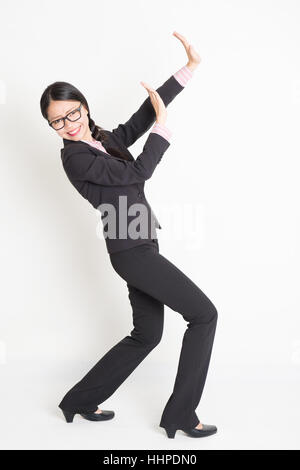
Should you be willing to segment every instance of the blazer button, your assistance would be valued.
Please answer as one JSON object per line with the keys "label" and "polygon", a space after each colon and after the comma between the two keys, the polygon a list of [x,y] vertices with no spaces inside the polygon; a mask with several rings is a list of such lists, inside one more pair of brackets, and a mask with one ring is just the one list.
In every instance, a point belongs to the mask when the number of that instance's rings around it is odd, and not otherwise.
{"label": "blazer button", "polygon": [[137,197],[142,198],[142,194],[139,190],[138,195],[139,196]]}

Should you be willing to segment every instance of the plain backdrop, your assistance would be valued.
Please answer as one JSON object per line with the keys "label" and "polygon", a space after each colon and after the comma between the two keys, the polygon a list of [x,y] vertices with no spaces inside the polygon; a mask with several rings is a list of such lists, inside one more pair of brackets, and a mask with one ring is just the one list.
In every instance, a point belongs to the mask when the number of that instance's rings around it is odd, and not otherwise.
{"label": "plain backdrop", "polygon": [[[0,131],[1,135],[1,331],[0,335],[1,413],[1,447],[6,449],[73,448],[114,449],[180,449],[299,448],[300,337],[299,306],[299,227],[300,5],[297,0],[168,1],[53,2],[29,1],[6,2],[1,13]],[[197,412],[200,422],[216,424],[219,433],[205,439],[191,439],[179,430],[171,441],[157,424],[173,388],[186,323],[180,314],[165,306],[165,327],[161,342],[110,398],[98,407],[116,411],[114,420],[95,424],[76,416],[72,425],[67,425],[57,405],[66,392],[113,346],[133,329],[127,285],[112,269],[103,239],[99,234],[99,213],[71,186],[60,161],[61,140],[42,117],[39,106],[40,97],[47,85],[57,80],[68,81],[80,89],[88,101],[94,122],[109,130],[126,121],[148,96],[140,80],[156,88],[188,62],[183,45],[172,34],[174,30],[184,35],[203,59],[187,86],[168,107],[167,127],[172,131],[171,144],[145,188],[146,195],[163,228],[158,230],[160,251],[199,286],[216,306],[219,314],[213,351],[204,391]],[[129,148],[135,158],[141,153],[148,132]],[[187,220],[185,231],[180,233],[182,221]]]}

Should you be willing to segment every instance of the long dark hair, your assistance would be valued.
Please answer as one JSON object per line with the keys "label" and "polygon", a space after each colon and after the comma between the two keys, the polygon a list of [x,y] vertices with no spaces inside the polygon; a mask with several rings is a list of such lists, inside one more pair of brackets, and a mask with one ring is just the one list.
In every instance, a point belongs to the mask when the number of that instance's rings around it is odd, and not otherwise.
{"label": "long dark hair", "polygon": [[89,126],[92,136],[96,140],[102,140],[106,138],[106,136],[103,132],[105,129],[95,124],[94,120],[91,118],[90,113],[89,107],[86,99],[82,93],[76,87],[71,84],[67,82],[61,81],[57,81],[47,86],[42,95],[40,101],[40,106],[41,112],[44,118],[48,121],[48,108],[51,101],[60,101],[69,100],[80,101],[86,108],[88,112]]}

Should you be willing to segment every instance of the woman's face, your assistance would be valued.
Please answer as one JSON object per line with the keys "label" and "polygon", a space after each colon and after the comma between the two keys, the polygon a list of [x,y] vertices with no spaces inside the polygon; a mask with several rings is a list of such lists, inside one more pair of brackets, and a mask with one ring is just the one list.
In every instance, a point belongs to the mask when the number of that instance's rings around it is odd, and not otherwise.
{"label": "woman's face", "polygon": [[[80,110],[81,112],[81,117],[77,120],[72,122],[65,118],[65,124],[63,128],[58,130],[52,129],[61,137],[67,139],[76,141],[81,140],[92,140],[91,132],[88,124],[89,120],[87,115],[88,113],[87,109],[82,105]],[[80,101],[67,100],[65,101],[56,101],[52,100],[49,105],[47,113],[49,122],[60,119],[68,114],[73,111],[80,106]],[[59,121],[60,126],[63,126],[63,121]],[[68,116],[72,119],[73,117],[72,115]]]}

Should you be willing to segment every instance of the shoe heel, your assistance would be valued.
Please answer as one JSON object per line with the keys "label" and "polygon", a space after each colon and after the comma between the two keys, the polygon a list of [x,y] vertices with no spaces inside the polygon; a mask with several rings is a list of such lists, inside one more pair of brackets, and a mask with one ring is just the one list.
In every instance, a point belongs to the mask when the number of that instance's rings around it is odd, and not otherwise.
{"label": "shoe heel", "polygon": [[66,420],[66,422],[70,423],[73,422],[73,419],[76,413],[64,410],[62,410]]}
{"label": "shoe heel", "polygon": [[169,428],[165,428],[168,438],[174,438],[177,430],[175,427],[167,427]]}

